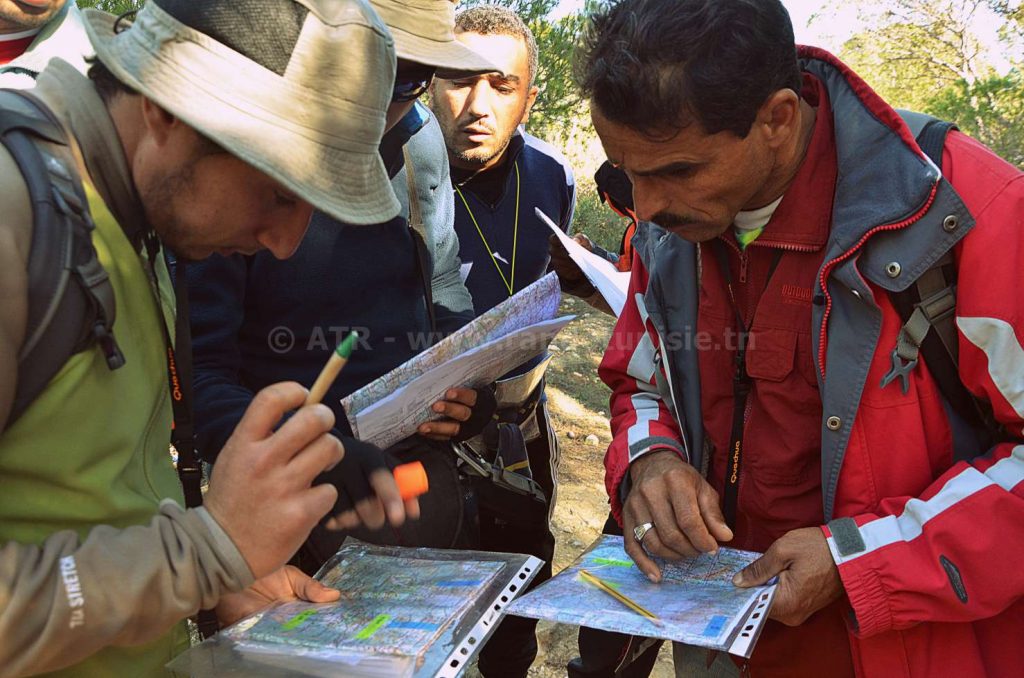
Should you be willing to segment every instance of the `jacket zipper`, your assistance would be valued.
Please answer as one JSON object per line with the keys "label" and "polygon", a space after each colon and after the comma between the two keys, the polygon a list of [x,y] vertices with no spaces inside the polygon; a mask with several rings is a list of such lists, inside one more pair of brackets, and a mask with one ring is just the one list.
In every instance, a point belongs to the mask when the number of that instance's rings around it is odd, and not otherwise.
{"label": "jacket zipper", "polygon": [[748,270],[749,258],[748,248],[753,247],[764,247],[794,252],[811,252],[818,248],[811,246],[796,245],[781,243],[774,243],[770,241],[761,242],[760,240],[756,240],[741,251],[737,244],[731,239],[722,237],[722,240],[735,252],[739,255],[740,260],[739,283],[746,283]]}
{"label": "jacket zipper", "polygon": [[826,334],[827,324],[832,305],[832,299],[826,284],[828,275],[835,266],[848,258],[861,248],[870,237],[881,231],[899,230],[912,224],[919,220],[927,213],[935,199],[941,178],[934,182],[929,196],[924,204],[916,213],[901,221],[876,227],[870,230],[851,248],[836,258],[828,262],[822,267],[819,277],[819,285],[825,298],[825,309],[820,328],[818,355],[818,365],[821,378],[825,379],[825,366]]}
{"label": "jacket zipper", "polygon": [[668,367],[670,364],[662,337],[653,320],[648,319],[652,329],[658,341],[658,347],[654,357],[655,369],[660,370],[667,384],[672,405],[673,415],[680,430],[682,441],[687,463],[692,463],[692,457],[682,422],[681,410],[676,399],[672,376]]}

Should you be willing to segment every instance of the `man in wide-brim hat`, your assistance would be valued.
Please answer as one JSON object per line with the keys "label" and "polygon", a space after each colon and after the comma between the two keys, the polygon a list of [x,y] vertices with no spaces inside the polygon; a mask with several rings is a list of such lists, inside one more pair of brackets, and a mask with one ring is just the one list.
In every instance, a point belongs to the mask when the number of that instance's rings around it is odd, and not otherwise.
{"label": "man in wide-brim hat", "polygon": [[[411,437],[383,451],[369,442],[353,439],[340,401],[347,395],[415,355],[439,335],[453,331],[473,318],[472,300],[460,278],[447,154],[440,128],[428,109],[417,101],[436,74],[456,78],[497,71],[498,67],[454,38],[454,4],[448,0],[370,0],[395,39],[397,71],[387,116],[389,126],[380,150],[403,208],[400,217],[366,229],[322,211],[314,214],[306,240],[290,260],[281,262],[265,252],[249,256],[212,257],[188,269],[196,365],[197,447],[206,461],[220,463],[216,457],[259,389],[287,374],[304,383],[312,381],[332,350],[334,334],[358,328],[364,348],[333,384],[324,400],[336,413],[336,432],[346,448],[346,458],[322,478],[339,488],[336,529],[318,525],[300,551],[296,561],[308,572],[316,571],[348,534],[373,543],[439,547],[468,544],[474,521],[464,514],[464,494],[448,439],[474,434],[490,414],[474,389],[452,388],[448,399],[432,405],[433,420],[420,431],[425,437]],[[424,463],[432,491],[404,509],[420,518],[400,526],[403,507],[387,466],[413,460]],[[410,202],[418,205],[419,224],[410,226]],[[273,341],[283,327],[289,332],[287,345]]]}
{"label": "man in wide-brim hat", "polygon": [[[296,383],[271,384],[257,395],[219,457],[202,508],[184,509],[182,490],[167,452],[173,415],[179,432],[188,422],[185,332],[175,332],[172,288],[160,243],[184,260],[220,253],[266,251],[287,258],[302,240],[314,208],[357,225],[392,219],[400,210],[378,151],[397,64],[388,30],[364,0],[150,0],[132,25],[91,9],[84,16],[98,58],[87,79],[60,59],[50,62],[29,97],[0,91],[0,213],[0,441],[0,673],[9,677],[49,672],[72,676],[163,676],[163,665],[188,644],[183,618],[214,605],[225,622],[276,598],[297,596],[322,602],[337,597],[294,570],[280,569],[336,500],[335,488],[312,480],[343,457],[331,410],[321,405],[303,406],[307,391]],[[26,402],[18,377],[39,366],[22,362],[30,331],[35,343],[36,273],[60,264],[32,259],[37,242],[55,239],[54,230],[69,225],[86,232],[85,248],[68,255],[98,262],[89,276],[73,275],[50,299],[76,292],[104,302],[85,338],[47,384]],[[29,157],[26,144],[40,161],[33,169],[14,159]],[[62,339],[42,332],[41,346]]]}

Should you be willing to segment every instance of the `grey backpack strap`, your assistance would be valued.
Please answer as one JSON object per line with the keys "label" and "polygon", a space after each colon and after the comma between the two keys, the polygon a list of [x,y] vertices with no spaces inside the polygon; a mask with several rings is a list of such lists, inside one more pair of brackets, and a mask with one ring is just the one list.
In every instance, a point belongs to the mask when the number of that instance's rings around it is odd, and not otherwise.
{"label": "grey backpack strap", "polygon": [[911,134],[917,139],[925,128],[929,125],[935,122],[944,122],[939,119],[927,114],[905,109],[895,109],[910,130]]}
{"label": "grey backpack strap", "polygon": [[[957,271],[951,251],[944,254],[907,289],[890,296],[903,321],[892,356],[892,369],[882,378],[882,388],[899,377],[904,394],[908,390],[910,373],[922,358],[948,404],[976,434],[983,452],[1004,434],[993,414],[990,403],[974,396],[960,380],[958,368],[958,336],[955,319],[957,282]],[[946,136],[956,125],[921,113],[898,110],[921,149],[941,172]]]}
{"label": "grey backpack strap", "polygon": [[94,345],[100,346],[110,370],[124,365],[124,358],[112,334],[116,311],[113,288],[93,246],[91,236],[94,226],[88,211],[87,201],[63,129],[42,104],[26,93],[0,90],[0,140],[20,168],[33,208],[33,226],[28,265],[28,314],[25,337],[18,359],[18,382],[8,425],[14,422],[44,389],[71,356]]}
{"label": "grey backpack strap", "polygon": [[424,294],[431,335],[436,337],[437,327],[436,315],[433,302],[432,282],[430,256],[427,249],[425,225],[422,216],[422,210],[418,196],[414,165],[411,155],[406,147],[403,151],[409,206],[409,217],[408,221],[416,252],[416,263]]}
{"label": "grey backpack strap", "polygon": [[[958,361],[958,348],[955,321],[956,293],[956,272],[951,253],[947,252],[916,280],[910,288],[892,295],[894,303],[904,322],[891,356],[892,366],[880,383],[883,388],[899,378],[904,394],[909,390],[909,375],[917,366],[922,348],[932,327],[940,342],[939,349],[943,352],[926,360],[932,372],[940,364],[951,364],[955,372]],[[927,157],[941,171],[943,150],[947,134],[955,125],[926,114],[905,110],[897,110]]]}

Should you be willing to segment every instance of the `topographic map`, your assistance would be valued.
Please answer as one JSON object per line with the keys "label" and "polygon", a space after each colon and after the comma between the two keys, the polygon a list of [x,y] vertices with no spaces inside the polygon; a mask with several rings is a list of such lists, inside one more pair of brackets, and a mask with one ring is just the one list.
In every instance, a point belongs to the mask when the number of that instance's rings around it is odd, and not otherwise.
{"label": "topographic map", "polygon": [[232,628],[233,639],[249,643],[283,645],[314,650],[318,657],[342,659],[349,654],[353,659],[368,655],[397,655],[414,658],[423,655],[446,627],[471,605],[504,565],[500,562],[419,560],[380,555],[364,556],[341,560],[320,578],[323,583],[342,592],[341,600],[327,604],[291,602],[271,608],[247,625]]}
{"label": "topographic map", "polygon": [[247,617],[176,657],[169,665],[173,675],[194,678],[222,678],[229,675],[250,678],[339,678],[460,678],[502,619],[507,604],[530,583],[543,564],[538,558],[520,554],[373,545],[349,538],[314,577],[342,594],[339,601],[327,604],[296,602],[277,604]]}
{"label": "topographic map", "polygon": [[[624,551],[622,537],[602,535],[579,559],[555,577],[514,602],[508,610],[509,614],[579,625],[627,634],[662,638],[727,651],[741,631],[746,628],[748,634],[759,629],[767,615],[767,609],[754,613],[755,606],[769,587],[737,588],[731,582],[731,576],[761,555],[722,547],[715,556],[707,554],[677,562],[657,561],[663,572],[662,584],[654,584],[643,575]],[[581,568],[655,615],[658,620],[652,620],[631,609],[606,592],[581,578]],[[757,615],[752,629],[744,627],[752,613]],[[750,644],[757,639],[754,632]]]}
{"label": "topographic map", "polygon": [[[551,273],[532,284],[426,350],[343,399],[342,404],[355,436],[364,440],[372,439],[360,433],[358,417],[363,411],[401,389],[426,373],[447,363],[481,345],[554,318],[559,306],[561,295],[556,275]],[[423,415],[410,425],[413,432],[416,425],[436,416],[429,413],[431,402],[417,404]],[[537,353],[544,351],[546,343],[537,347]],[[515,362],[507,368],[516,367]]]}

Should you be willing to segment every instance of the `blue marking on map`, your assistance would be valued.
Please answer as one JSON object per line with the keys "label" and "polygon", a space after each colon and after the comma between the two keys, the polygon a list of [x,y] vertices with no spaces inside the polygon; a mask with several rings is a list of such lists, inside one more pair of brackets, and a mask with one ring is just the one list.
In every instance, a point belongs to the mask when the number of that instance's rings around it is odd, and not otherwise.
{"label": "blue marking on map", "polygon": [[409,630],[430,631],[434,631],[441,627],[439,624],[426,622],[402,621],[392,620],[387,626],[389,628]]}
{"label": "blue marking on map", "polygon": [[711,637],[715,637],[719,636],[725,627],[728,621],[728,617],[721,615],[714,615],[709,621],[702,634],[704,636]]}
{"label": "blue marking on map", "polygon": [[448,587],[454,588],[459,587],[477,587],[482,583],[478,580],[451,580],[438,582],[434,586],[449,588]]}

